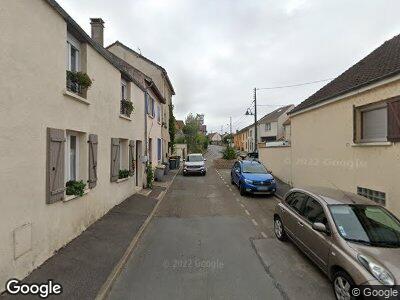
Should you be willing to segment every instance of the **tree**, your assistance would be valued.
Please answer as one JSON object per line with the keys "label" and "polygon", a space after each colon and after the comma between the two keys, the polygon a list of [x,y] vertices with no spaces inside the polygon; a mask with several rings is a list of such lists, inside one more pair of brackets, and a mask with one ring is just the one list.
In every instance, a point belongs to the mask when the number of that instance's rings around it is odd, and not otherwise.
{"label": "tree", "polygon": [[169,148],[171,153],[175,152],[174,151],[175,142],[176,124],[176,120],[174,116],[173,111],[174,108],[172,104],[170,104],[169,107],[169,133],[170,137]]}
{"label": "tree", "polygon": [[197,152],[202,152],[206,149],[208,145],[208,141],[207,137],[203,134],[199,132],[199,124],[200,124],[198,115],[194,116],[191,112],[186,118],[185,120],[185,124],[183,128],[183,134],[184,132],[186,142],[188,147],[188,151],[192,153]]}

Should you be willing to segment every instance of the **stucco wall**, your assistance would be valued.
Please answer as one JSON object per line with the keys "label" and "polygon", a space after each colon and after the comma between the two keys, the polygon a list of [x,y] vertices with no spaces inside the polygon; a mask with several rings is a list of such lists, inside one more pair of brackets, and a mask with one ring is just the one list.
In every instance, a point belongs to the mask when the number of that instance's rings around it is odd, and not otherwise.
{"label": "stucco wall", "polygon": [[[141,58],[125,48],[118,45],[114,45],[108,49],[110,51],[136,68],[152,79],[155,83],[160,92],[162,93],[167,103],[162,105],[166,115],[166,121],[167,128],[162,127],[161,132],[163,140],[167,143],[170,141],[168,126],[169,128],[169,106],[172,102],[172,94],[164,77],[161,70],[152,64]],[[165,157],[165,151],[163,156]]]}
{"label": "stucco wall", "polygon": [[[67,26],[62,18],[42,0],[3,0],[0,12],[0,70],[0,89],[2,93],[0,104],[0,184],[2,191],[0,201],[0,292],[3,288],[5,281],[11,277],[22,278],[46,260],[58,249],[80,234],[83,230],[113,207],[135,192],[134,177],[122,183],[110,183],[110,145],[112,137],[134,140],[144,140],[144,93],[135,86],[130,87],[135,108],[131,121],[119,118],[120,102],[120,72],[88,46],[87,53],[87,73],[93,80],[93,84],[88,93],[89,106],[62,94],[65,90],[66,50]],[[98,134],[98,179],[97,186],[82,197],[66,202],[58,202],[50,205],[46,204],[46,127],[80,131],[86,134],[93,133]],[[14,259],[14,234],[18,228],[23,228],[27,237],[25,243],[28,251],[18,259]]]}
{"label": "stucco wall", "polygon": [[353,105],[359,106],[389,98],[400,94],[400,82],[398,81],[350,97],[308,112],[293,116],[291,122],[293,182],[295,186],[312,185],[335,187],[351,192],[357,192],[357,186],[385,192],[387,207],[400,216],[400,188],[397,184],[400,172],[400,144],[398,143],[387,146],[366,146],[362,147],[353,145]]}
{"label": "stucco wall", "polygon": [[284,146],[280,147],[268,147],[262,146],[264,147],[259,147],[259,160],[266,166],[268,170],[272,172],[274,176],[278,177],[281,180],[287,183],[291,184],[291,147]]}

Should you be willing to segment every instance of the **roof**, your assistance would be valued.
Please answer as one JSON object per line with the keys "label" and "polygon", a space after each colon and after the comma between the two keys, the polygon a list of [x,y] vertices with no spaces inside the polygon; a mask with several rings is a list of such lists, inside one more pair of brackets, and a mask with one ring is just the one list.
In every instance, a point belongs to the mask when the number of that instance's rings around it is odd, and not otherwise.
{"label": "roof", "polygon": [[291,124],[291,120],[289,117],[282,125],[284,126],[289,125]]}
{"label": "roof", "polygon": [[346,204],[356,204],[373,205],[377,205],[376,203],[366,198],[353,193],[348,192],[338,189],[334,188],[320,187],[310,186],[312,187],[296,188],[290,191],[301,191],[299,192],[305,191],[319,198],[324,201],[329,205]]}
{"label": "roof", "polygon": [[141,54],[117,40],[113,43],[106,47],[106,49],[108,49],[113,46],[118,45],[116,46],[120,46],[136,55],[138,57],[142,59],[151,64],[160,70],[165,77],[169,87],[173,95],[175,95],[175,93],[174,89],[167,72],[164,68],[153,61],[149,59]]}
{"label": "roof", "polygon": [[314,106],[325,102],[335,97],[341,96],[347,93],[361,88],[365,86],[379,81],[398,74],[400,73],[400,35],[397,35],[384,43],[360,61],[351,67],[339,76],[330,82],[297,106],[290,112],[291,114]]}
{"label": "roof", "polygon": [[244,132],[250,129],[250,128],[254,128],[254,123],[251,124],[241,129],[234,134],[235,136],[235,134],[239,134]]}
{"label": "roof", "polygon": [[185,125],[183,120],[176,120],[176,128],[181,129],[185,126],[183,125]]}
{"label": "roof", "polygon": [[288,113],[286,112],[295,106],[292,104],[290,105],[284,106],[277,109],[268,114],[261,118],[258,122],[259,124],[272,122],[276,122],[280,116],[286,113]]}

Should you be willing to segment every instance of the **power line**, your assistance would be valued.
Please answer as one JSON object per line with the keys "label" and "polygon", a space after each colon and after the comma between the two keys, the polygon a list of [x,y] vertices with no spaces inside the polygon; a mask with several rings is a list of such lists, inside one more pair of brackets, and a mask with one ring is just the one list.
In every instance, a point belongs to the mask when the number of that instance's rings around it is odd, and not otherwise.
{"label": "power line", "polygon": [[257,90],[267,90],[278,89],[294,87],[302,86],[307,85],[323,82],[328,81],[333,79],[335,78],[329,78],[325,79],[314,81],[307,82],[303,83],[288,85],[281,86],[267,87],[261,88],[257,88]]}

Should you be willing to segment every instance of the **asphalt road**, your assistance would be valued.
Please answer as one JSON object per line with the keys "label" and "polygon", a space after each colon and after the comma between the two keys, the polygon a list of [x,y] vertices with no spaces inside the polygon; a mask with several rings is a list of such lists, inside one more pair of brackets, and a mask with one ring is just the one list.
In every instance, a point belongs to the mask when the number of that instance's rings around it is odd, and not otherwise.
{"label": "asphalt road", "polygon": [[206,155],[208,168],[207,176],[186,176],[178,175],[165,197],[156,214],[134,252],[112,288],[109,298],[114,299],[322,299],[333,299],[330,284],[317,268],[290,243],[279,242],[273,237],[272,224],[273,209],[277,199],[273,197],[240,197],[236,187],[230,184],[229,170],[217,170],[212,167],[212,160],[220,155],[220,148],[211,145]]}

